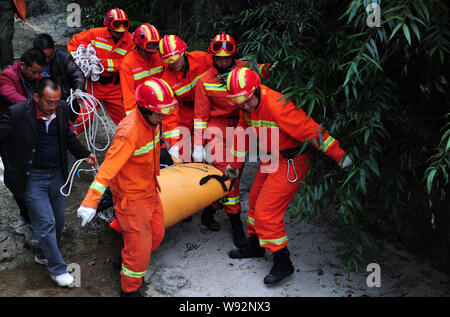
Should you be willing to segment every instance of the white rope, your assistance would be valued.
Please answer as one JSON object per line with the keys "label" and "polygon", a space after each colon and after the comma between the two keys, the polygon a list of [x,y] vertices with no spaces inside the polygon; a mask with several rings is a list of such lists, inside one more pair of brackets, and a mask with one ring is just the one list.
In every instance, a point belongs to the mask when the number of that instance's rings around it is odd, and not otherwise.
{"label": "white rope", "polygon": [[[106,150],[110,146],[111,139],[114,134],[115,130],[107,119],[105,110],[99,100],[90,94],[84,92],[76,93],[71,89],[70,95],[67,100],[67,102],[70,106],[72,111],[83,118],[83,121],[79,124],[74,125],[75,128],[83,124],[87,147],[90,152],[94,154],[98,151],[101,152]],[[86,159],[80,159],[73,164],[66,182],[60,189],[60,193],[66,197],[70,195],[75,174],[77,174],[81,171],[94,172],[94,176],[98,170],[98,167],[90,167],[90,169],[81,169],[80,166]],[[96,139],[100,120],[106,133],[107,139],[106,145],[102,148],[96,147]],[[74,101],[80,105],[79,113],[74,107]],[[101,110],[103,117],[98,114],[97,108],[98,106]],[[64,188],[69,184],[69,188],[67,193],[64,192]],[[93,115],[91,120],[91,114]]]}
{"label": "white rope", "polygon": [[86,78],[90,78],[93,81],[98,81],[100,77],[100,74],[104,72],[104,68],[101,63],[101,59],[96,56],[96,52],[94,47],[90,44],[86,47],[80,44],[76,51],[72,53],[75,62],[80,68],[83,72]]}

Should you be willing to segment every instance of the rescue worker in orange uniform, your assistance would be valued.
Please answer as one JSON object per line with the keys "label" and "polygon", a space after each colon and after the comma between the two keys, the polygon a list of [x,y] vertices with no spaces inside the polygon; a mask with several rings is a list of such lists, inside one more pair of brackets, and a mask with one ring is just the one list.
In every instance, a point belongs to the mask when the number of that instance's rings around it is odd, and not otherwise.
{"label": "rescue worker in orange uniform", "polygon": [[[96,56],[101,59],[101,63],[104,68],[99,80],[94,82],[87,78],[86,88],[86,92],[94,96],[103,104],[116,126],[125,116],[125,112],[122,100],[122,92],[120,82],[119,69],[122,61],[126,54],[134,48],[134,44],[131,38],[131,34],[128,30],[129,26],[129,21],[125,12],[120,9],[116,8],[109,11],[104,20],[104,27],[90,29],[74,35],[67,45],[68,51],[72,53],[76,52],[78,48],[82,43],[86,48],[89,44],[93,45],[96,51]],[[85,120],[84,115],[80,115],[76,122],[79,124]],[[78,134],[84,130],[82,125],[77,128]]]}
{"label": "rescue worker in orange uniform", "polygon": [[[212,56],[213,65],[198,81],[195,87],[194,122],[194,144],[193,159],[197,162],[204,160],[209,161],[217,168],[224,172],[227,165],[224,158],[217,154],[215,150],[221,149],[223,154],[230,150],[225,145],[233,143],[225,140],[227,127],[236,127],[239,120],[239,107],[228,103],[226,99],[225,75],[236,65],[244,65],[248,62],[236,60],[237,49],[235,39],[224,32],[215,36],[211,42],[208,51]],[[216,210],[223,208],[229,217],[232,229],[233,239],[236,246],[242,246],[246,240],[240,217],[241,206],[240,202],[239,179],[238,177],[232,189],[225,199],[204,209],[201,218],[203,223],[212,231],[220,230],[219,224],[215,221],[214,216]],[[207,127],[211,132],[218,128],[222,133],[222,137],[213,134],[209,143],[205,135]],[[269,64],[265,64],[258,67],[264,77],[269,77]]]}
{"label": "rescue worker in orange uniform", "polygon": [[122,233],[124,244],[121,254],[122,259],[121,280],[121,296],[140,296],[138,290],[142,283],[150,258],[151,252],[157,249],[164,236],[165,230],[162,207],[159,194],[160,188],[157,180],[160,170],[160,124],[163,118],[174,111],[177,101],[169,85],[161,79],[153,77],[136,88],[137,108],[122,120],[116,131],[113,141],[102,164],[87,194],[77,212],[78,216],[82,218],[82,226],[92,220],[101,197],[107,187],[110,186],[113,196],[115,213],[119,228]]}
{"label": "rescue worker in orange uniform", "polygon": [[[320,127],[313,119],[309,117],[291,101],[281,100],[283,95],[261,84],[259,75],[254,71],[244,67],[237,67],[227,76],[227,86],[228,98],[231,103],[238,104],[241,110],[239,124],[234,136],[233,147],[231,151],[235,159],[227,166],[225,174],[230,177],[236,177],[243,165],[243,161],[251,143],[249,138],[242,142],[246,129],[251,127],[258,141],[258,148],[270,153],[270,160],[261,161],[249,195],[249,208],[247,224],[248,242],[245,246],[230,252],[229,256],[234,259],[241,258],[262,257],[267,249],[274,254],[274,264],[270,272],[264,279],[264,284],[272,284],[293,273],[294,269],[289,257],[290,253],[287,248],[288,240],[285,230],[284,217],[287,207],[298,191],[301,182],[307,173],[310,163],[310,154],[307,150],[302,152],[304,142],[308,142],[314,147],[327,155],[344,168],[352,164],[350,157],[345,154],[338,141]],[[271,138],[274,133],[278,134],[279,138]]]}
{"label": "rescue worker in orange uniform", "polygon": [[[190,132],[191,139],[184,141],[180,139],[181,148],[177,145],[171,146],[169,152],[178,157],[182,156],[183,161],[190,161],[193,141],[194,111],[194,106],[195,86],[200,77],[212,66],[212,59],[210,54],[202,51],[187,51],[187,44],[176,35],[166,35],[161,39],[159,47],[161,58],[164,64],[164,70],[161,78],[168,82],[176,95],[179,104],[177,121],[179,126],[186,128]],[[187,151],[187,145],[189,145],[189,151]]]}
{"label": "rescue worker in orange uniform", "polygon": [[[163,64],[158,50],[160,39],[159,31],[152,24],[146,23],[137,28],[132,35],[132,40],[136,47],[129,52],[122,61],[119,73],[123,96],[123,103],[126,115],[136,108],[136,88],[147,80],[152,77],[161,77],[163,70]],[[164,149],[169,147],[177,142],[179,138],[179,134],[177,118],[177,111],[163,119],[161,138],[166,141],[163,145]],[[162,155],[166,159],[161,163],[167,163],[167,151],[163,150]],[[174,154],[178,158],[180,157],[175,152]]]}

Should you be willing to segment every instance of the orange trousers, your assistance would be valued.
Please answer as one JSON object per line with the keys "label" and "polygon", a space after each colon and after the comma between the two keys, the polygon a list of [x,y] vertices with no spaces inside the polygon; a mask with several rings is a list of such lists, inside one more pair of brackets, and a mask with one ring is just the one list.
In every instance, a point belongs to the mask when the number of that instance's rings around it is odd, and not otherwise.
{"label": "orange trousers", "polygon": [[[120,85],[106,84],[108,85],[102,85],[98,83],[94,83],[93,88],[90,81],[88,81],[87,89],[86,92],[92,95],[96,98],[101,102],[111,118],[116,125],[120,124],[119,123],[126,115],[123,104],[122,98],[122,94]],[[84,121],[87,129],[88,125],[89,127],[88,120],[92,121],[94,115],[92,112],[88,115],[86,114],[86,110],[82,108],[81,113],[77,119],[77,135],[84,131],[84,127],[83,123]],[[97,108],[98,111],[98,105]]]}
{"label": "orange trousers", "polygon": [[[247,229],[248,236],[257,235],[261,246],[267,248],[271,252],[277,251],[287,246],[288,240],[285,230],[284,216],[288,206],[291,201],[295,196],[300,186],[300,182],[304,179],[308,170],[310,163],[310,157],[309,152],[296,157],[289,164],[289,176],[288,173],[288,159],[280,158],[279,165],[277,169],[270,173],[262,173],[261,169],[269,164],[261,162],[254,180],[249,196],[249,207],[247,223],[248,231]],[[294,170],[294,165],[297,176],[296,182],[289,182],[288,177],[292,181],[296,178]]]}
{"label": "orange trousers", "polygon": [[142,283],[151,256],[151,252],[157,249],[162,241],[165,233],[165,229],[163,211],[159,195],[135,201],[114,197],[114,208],[119,227],[122,232],[124,246],[121,252],[122,259],[121,282],[121,287],[124,292],[133,292],[138,290]]}
{"label": "orange trousers", "polygon": [[[233,142],[233,133],[227,136],[226,129],[228,127],[236,128],[238,121],[237,119],[225,119],[211,118],[208,124],[208,128],[211,131],[221,131],[221,134],[217,135],[211,132],[211,138],[207,145],[211,151],[212,165],[224,173],[228,163],[226,157],[228,153],[231,153],[230,149],[231,149]],[[240,195],[239,184],[243,169],[241,168],[238,178],[236,178],[233,188],[226,197],[218,202],[212,204],[213,208],[217,210],[223,208],[226,213],[231,214],[236,214],[241,211]]]}

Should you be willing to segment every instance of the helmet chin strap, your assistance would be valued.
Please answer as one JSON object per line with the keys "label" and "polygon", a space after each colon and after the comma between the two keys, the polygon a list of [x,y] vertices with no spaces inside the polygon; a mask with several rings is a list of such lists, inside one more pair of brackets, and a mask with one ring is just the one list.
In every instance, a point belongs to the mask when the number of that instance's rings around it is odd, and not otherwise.
{"label": "helmet chin strap", "polygon": [[213,65],[221,75],[222,75],[231,71],[233,68],[235,64],[235,59],[233,56],[233,61],[231,66],[225,69],[218,67],[218,66],[215,62],[213,58]]}
{"label": "helmet chin strap", "polygon": [[149,115],[150,117],[153,113],[153,111],[145,108],[139,105],[137,105],[138,110],[139,110],[144,118],[148,124],[152,126],[157,126],[151,122],[150,121],[148,118]]}

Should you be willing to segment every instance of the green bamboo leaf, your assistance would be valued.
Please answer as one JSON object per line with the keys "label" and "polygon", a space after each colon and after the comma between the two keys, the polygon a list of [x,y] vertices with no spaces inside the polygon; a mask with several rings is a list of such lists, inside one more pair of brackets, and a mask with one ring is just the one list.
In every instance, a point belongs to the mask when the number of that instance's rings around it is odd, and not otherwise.
{"label": "green bamboo leaf", "polygon": [[410,32],[408,26],[406,24],[402,24],[404,25],[402,26],[405,37],[407,40],[410,47],[411,45],[411,41]]}
{"label": "green bamboo leaf", "polygon": [[429,195],[431,192],[433,180],[437,171],[436,169],[433,169],[429,174],[427,178],[427,191]]}
{"label": "green bamboo leaf", "polygon": [[411,28],[412,28],[419,42],[420,40],[420,33],[416,24],[414,22],[412,25],[411,23]]}
{"label": "green bamboo leaf", "polygon": [[393,31],[389,39],[390,40],[392,39],[397,32],[397,31],[405,24],[401,23],[397,25],[396,26]]}

